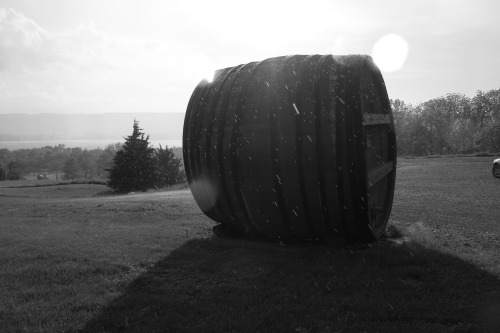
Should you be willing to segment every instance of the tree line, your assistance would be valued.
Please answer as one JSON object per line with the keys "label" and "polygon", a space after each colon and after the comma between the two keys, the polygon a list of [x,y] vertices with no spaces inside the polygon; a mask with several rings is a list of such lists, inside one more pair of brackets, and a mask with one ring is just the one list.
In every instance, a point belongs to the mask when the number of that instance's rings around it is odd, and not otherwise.
{"label": "tree line", "polygon": [[478,91],[472,99],[462,94],[451,94],[426,101],[415,106],[397,99],[390,101],[393,113],[396,132],[398,153],[399,156],[420,156],[440,154],[467,154],[477,152],[500,152],[500,89],[485,91]]}
{"label": "tree line", "polygon": [[0,149],[0,180],[17,180],[29,174],[40,174],[45,175],[50,174],[57,179],[75,179],[79,178],[92,179],[99,178],[103,179],[107,178],[107,170],[110,166],[114,155],[122,147],[122,143],[115,143],[109,145],[103,149],[99,148],[90,150],[79,148],[69,148],[64,145],[50,146],[39,148],[12,150],[4,149]]}
{"label": "tree line", "polygon": [[52,174],[57,179],[87,179],[107,181],[108,185],[115,190],[124,192],[137,190],[144,191],[150,188],[157,188],[169,186],[186,181],[181,159],[176,156],[173,148],[163,147],[156,148],[152,147],[149,141],[149,136],[145,136],[137,121],[134,121],[133,134],[125,138],[125,142],[110,144],[106,148],[89,150],[78,148],[67,148],[63,145],[31,149],[23,149],[11,151],[4,149],[0,149],[0,180],[15,180],[20,179],[27,174],[40,174],[42,179],[46,174]]}

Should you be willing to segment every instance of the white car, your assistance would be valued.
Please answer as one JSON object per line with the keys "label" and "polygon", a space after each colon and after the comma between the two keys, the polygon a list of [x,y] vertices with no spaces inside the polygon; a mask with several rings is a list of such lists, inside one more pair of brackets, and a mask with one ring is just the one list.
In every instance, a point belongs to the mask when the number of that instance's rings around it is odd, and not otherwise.
{"label": "white car", "polygon": [[500,178],[500,158],[493,160],[493,165],[492,172],[493,174],[496,178]]}

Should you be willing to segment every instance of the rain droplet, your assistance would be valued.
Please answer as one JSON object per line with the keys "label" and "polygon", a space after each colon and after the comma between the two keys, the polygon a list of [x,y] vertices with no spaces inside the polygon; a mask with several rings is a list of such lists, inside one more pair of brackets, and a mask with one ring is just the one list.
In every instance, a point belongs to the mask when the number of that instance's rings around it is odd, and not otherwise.
{"label": "rain droplet", "polygon": [[297,115],[299,115],[300,114],[298,109],[296,105],[294,104],[296,103],[292,103],[293,106],[295,110]]}

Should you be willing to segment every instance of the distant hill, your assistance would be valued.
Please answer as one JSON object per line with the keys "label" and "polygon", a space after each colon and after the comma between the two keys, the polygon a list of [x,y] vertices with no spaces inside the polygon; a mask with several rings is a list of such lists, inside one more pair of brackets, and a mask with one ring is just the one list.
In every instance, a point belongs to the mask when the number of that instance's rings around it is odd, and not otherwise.
{"label": "distant hill", "polygon": [[138,120],[142,129],[154,140],[165,140],[182,139],[184,113],[108,113],[104,114],[0,114],[0,141],[50,140],[113,140],[120,139],[131,134],[134,119]]}

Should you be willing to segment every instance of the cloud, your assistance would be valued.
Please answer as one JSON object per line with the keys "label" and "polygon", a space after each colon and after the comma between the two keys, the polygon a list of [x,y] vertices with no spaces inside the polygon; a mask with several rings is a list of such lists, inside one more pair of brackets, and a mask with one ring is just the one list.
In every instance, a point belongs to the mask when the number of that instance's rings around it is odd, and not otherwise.
{"label": "cloud", "polygon": [[13,9],[0,8],[0,70],[5,71],[12,71],[29,72],[44,70],[54,71],[63,68],[84,69],[90,67],[102,68],[106,61],[103,57],[103,47],[106,43],[104,36],[97,31],[93,25],[83,26],[76,30],[58,34],[50,34],[31,19]]}
{"label": "cloud", "polygon": [[111,70],[134,63],[135,67],[146,67],[151,64],[152,54],[165,51],[161,42],[152,40],[136,40],[115,36],[110,36],[99,30],[92,21],[76,29],[59,33],[49,33],[29,18],[13,9],[6,9],[0,8],[0,65],[3,70],[23,70],[27,71],[40,70],[70,70],[86,72],[91,71]]}
{"label": "cloud", "polygon": [[0,70],[19,69],[25,67],[39,67],[43,62],[43,58],[38,56],[49,38],[49,34],[32,20],[12,9],[8,9],[0,8]]}
{"label": "cloud", "polygon": [[7,88],[0,91],[0,112],[19,111],[20,105],[27,113],[37,105],[44,112],[93,112],[134,111],[158,111],[166,109],[165,93],[169,87],[175,87],[175,77],[182,77],[182,70],[179,65],[182,61],[181,47],[175,43],[167,44],[163,41],[148,39],[135,39],[109,35],[98,29],[94,23],[90,22],[75,29],[57,33],[48,32],[31,19],[13,9],[0,9],[0,86]]}

